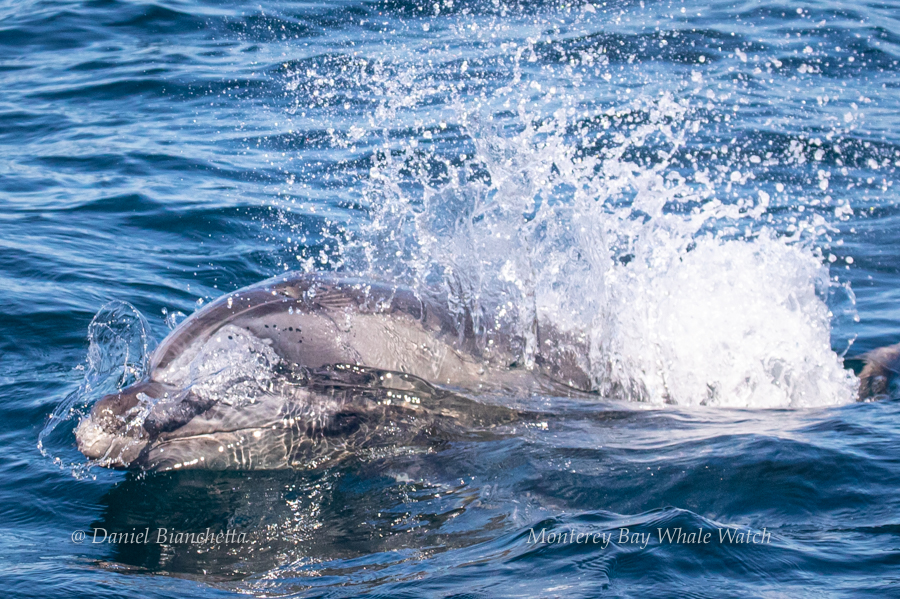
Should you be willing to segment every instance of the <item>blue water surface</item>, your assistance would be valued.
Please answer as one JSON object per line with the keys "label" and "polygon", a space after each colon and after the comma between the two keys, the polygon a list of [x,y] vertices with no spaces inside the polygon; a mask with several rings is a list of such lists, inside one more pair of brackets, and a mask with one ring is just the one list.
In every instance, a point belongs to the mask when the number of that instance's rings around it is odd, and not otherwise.
{"label": "blue water surface", "polygon": [[[405,236],[427,216],[433,232],[458,227],[467,195],[515,183],[515,193],[531,202],[508,222],[513,235],[546,206],[564,204],[579,188],[549,156],[606,157],[617,148],[635,167],[670,183],[683,175],[689,188],[706,189],[695,173],[706,170],[716,197],[749,213],[710,221],[703,228],[735,239],[793,235],[831,269],[832,288],[819,291],[833,311],[832,347],[851,356],[900,340],[900,212],[896,184],[900,153],[900,4],[893,2],[418,1],[249,2],[190,0],[29,0],[0,2],[0,501],[0,590],[5,597],[347,597],[900,597],[900,404],[896,399],[819,408],[733,409],[673,405],[652,409],[611,396],[591,402],[538,397],[530,406],[548,411],[548,422],[493,439],[451,443],[438,451],[356,461],[325,471],[137,474],[81,467],[70,420],[39,451],[38,437],[55,408],[83,385],[90,320],[107,301],[126,301],[146,316],[152,338],[212,298],[289,269],[361,271],[397,282],[428,282],[449,270],[422,270]],[[91,530],[244,531],[244,544],[92,543]],[[660,542],[659,530],[712,532],[709,544]],[[719,542],[720,528],[769,536],[767,543]],[[613,535],[607,545],[557,541],[571,532]],[[393,230],[370,228],[375,214],[409,215]],[[446,267],[465,252],[436,237]],[[639,194],[630,187],[608,201],[626,204]],[[749,215],[762,190],[770,200],[766,209]],[[625,246],[615,248],[616,260],[632,259]],[[542,530],[556,542],[531,542]]]}

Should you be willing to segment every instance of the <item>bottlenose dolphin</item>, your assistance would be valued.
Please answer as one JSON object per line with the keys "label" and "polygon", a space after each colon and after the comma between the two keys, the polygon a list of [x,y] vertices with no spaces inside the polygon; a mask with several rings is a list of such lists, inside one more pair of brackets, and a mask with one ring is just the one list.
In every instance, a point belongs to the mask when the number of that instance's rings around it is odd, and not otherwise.
{"label": "bottlenose dolphin", "polygon": [[467,400],[465,392],[529,391],[569,396],[591,392],[591,381],[581,361],[586,354],[583,340],[535,326],[536,347],[526,368],[521,360],[525,340],[496,326],[476,328],[470,315],[454,315],[443,302],[420,298],[412,289],[333,275],[289,273],[223,296],[187,318],[164,339],[151,356],[146,378],[97,401],[75,429],[78,450],[104,467],[156,470],[192,468],[223,469],[309,468],[328,464],[349,454],[432,443],[443,438],[476,433],[521,417],[517,411]]}

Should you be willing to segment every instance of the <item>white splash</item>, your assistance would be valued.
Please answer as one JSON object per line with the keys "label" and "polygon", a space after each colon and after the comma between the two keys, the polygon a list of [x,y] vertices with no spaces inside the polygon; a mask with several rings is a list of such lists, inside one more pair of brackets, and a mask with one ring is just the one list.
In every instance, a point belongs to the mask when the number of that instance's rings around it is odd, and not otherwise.
{"label": "white splash", "polygon": [[191,391],[202,399],[211,400],[235,407],[239,407],[251,403],[271,389],[275,376],[274,370],[280,361],[279,355],[266,343],[242,328],[226,325],[204,343],[189,364]]}
{"label": "white splash", "polygon": [[827,270],[812,253],[764,234],[753,241],[723,241],[710,237],[700,239],[690,252],[677,252],[663,246],[655,249],[653,262],[635,261],[605,272],[609,302],[592,326],[592,360],[596,385],[607,393],[647,401],[737,407],[801,407],[841,403],[853,400],[857,383],[830,345],[830,313],[817,291],[828,285]]}
{"label": "white splash", "polygon": [[[585,98],[584,71],[548,66],[524,73],[535,46],[524,44],[497,64],[512,64],[508,82],[477,95],[464,93],[470,79],[444,89],[434,83],[436,70],[455,76],[459,60],[416,65],[407,62],[395,70],[383,63],[354,70],[354,83],[381,100],[367,122],[332,136],[371,147],[372,162],[362,194],[371,219],[331,236],[340,250],[337,262],[347,270],[411,285],[424,294],[444,297],[456,309],[474,314],[476,329],[489,344],[488,326],[508,326],[526,338],[522,363],[530,365],[537,350],[536,322],[588,338],[590,349],[584,359],[597,391],[608,396],[652,403],[773,408],[840,404],[854,400],[857,382],[831,347],[831,314],[825,300],[835,286],[814,240],[835,230],[818,210],[783,223],[770,210],[771,194],[753,186],[753,160],[717,149],[722,162],[704,165],[689,155],[690,140],[708,121],[697,116],[689,101],[666,93],[653,98],[637,97],[609,107]],[[600,54],[580,63],[595,70],[606,66]],[[396,134],[414,122],[420,138]],[[445,144],[435,139],[453,130]]]}
{"label": "white splash", "polygon": [[[396,184],[408,162],[373,167],[369,196],[375,217],[361,240],[371,273],[378,276],[403,277],[428,294],[439,288],[452,302],[531,337],[523,357],[527,365],[535,349],[532,322],[548,322],[561,329],[586,335],[590,340],[589,368],[597,390],[608,396],[655,403],[773,408],[839,404],[853,400],[857,383],[830,346],[830,313],[823,299],[830,284],[827,268],[816,252],[793,238],[780,237],[764,222],[765,204],[723,205],[703,187],[688,182],[669,165],[666,155],[648,167],[622,158],[628,149],[654,135],[671,154],[683,143],[685,107],[666,98],[638,112],[647,124],[592,157],[578,156],[580,146],[569,139],[564,113],[539,124],[526,120],[520,134],[504,138],[471,122],[466,127],[478,153],[463,167],[450,167],[449,184],[425,185],[421,198],[407,194]],[[471,176],[477,165],[488,171],[487,180]],[[750,234],[735,235],[735,226],[741,220]]]}

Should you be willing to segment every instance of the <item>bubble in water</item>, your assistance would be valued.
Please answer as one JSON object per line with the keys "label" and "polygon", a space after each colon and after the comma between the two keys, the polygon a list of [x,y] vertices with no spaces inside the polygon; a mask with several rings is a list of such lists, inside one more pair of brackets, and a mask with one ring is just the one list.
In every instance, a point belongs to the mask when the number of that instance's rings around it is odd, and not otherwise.
{"label": "bubble in water", "polygon": [[173,312],[165,312],[165,322],[169,330],[174,330],[187,316],[183,312],[179,311]]}

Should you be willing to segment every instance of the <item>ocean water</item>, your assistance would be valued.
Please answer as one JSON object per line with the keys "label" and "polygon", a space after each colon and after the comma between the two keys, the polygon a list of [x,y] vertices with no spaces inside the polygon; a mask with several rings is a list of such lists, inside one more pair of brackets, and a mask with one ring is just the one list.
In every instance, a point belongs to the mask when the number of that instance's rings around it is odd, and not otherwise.
{"label": "ocean water", "polygon": [[[900,396],[856,404],[857,355],[900,340],[900,197],[900,4],[893,2],[523,2],[438,0],[426,2],[30,1],[0,3],[0,589],[7,597],[815,597],[900,596]],[[598,392],[594,400],[521,396],[490,398],[547,415],[494,437],[450,443],[432,451],[355,459],[333,468],[308,471],[131,473],[93,467],[77,452],[72,429],[99,394],[138,376],[144,354],[185,316],[213,298],[287,270],[341,272],[404,285],[474,315],[477,329],[493,322],[523,334],[522,365],[534,359],[533,323],[545,322],[586,341],[582,362]],[[233,531],[242,541],[189,544],[157,536],[172,533]],[[94,532],[152,532],[154,542],[95,542]]]}

